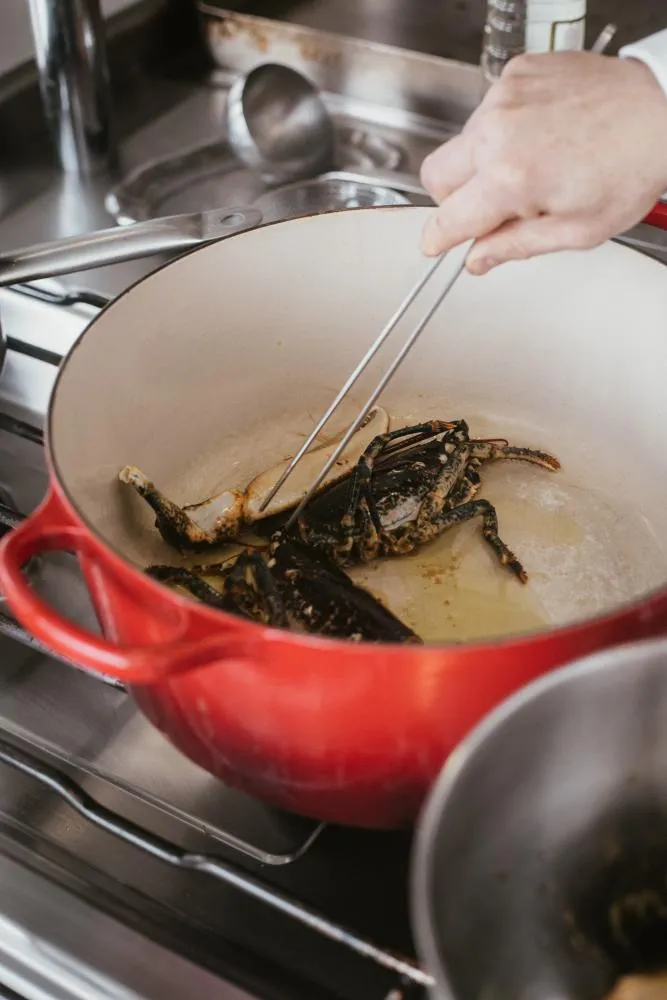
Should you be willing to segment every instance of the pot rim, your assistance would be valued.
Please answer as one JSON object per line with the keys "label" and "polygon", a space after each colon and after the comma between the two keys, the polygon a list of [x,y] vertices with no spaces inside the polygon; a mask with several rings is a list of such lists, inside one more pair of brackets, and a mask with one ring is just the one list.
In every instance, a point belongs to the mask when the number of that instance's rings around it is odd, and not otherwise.
{"label": "pot rim", "polygon": [[607,670],[612,664],[629,670],[645,652],[652,658],[667,658],[667,637],[662,636],[637,640],[597,651],[570,661],[561,667],[537,678],[507,697],[483,717],[459,743],[447,758],[424,803],[418,820],[411,856],[409,881],[411,924],[419,957],[434,979],[440,995],[448,1000],[460,1000],[449,979],[447,967],[440,948],[432,910],[433,892],[431,876],[437,844],[440,821],[469,763],[485,743],[522,711],[558,687],[569,685],[579,677],[597,674]]}
{"label": "pot rim", "polygon": [[[157,599],[174,601],[177,607],[213,624],[222,620],[238,631],[280,644],[287,642],[313,652],[324,649],[364,656],[369,646],[382,651],[385,656],[405,655],[405,646],[394,643],[353,643],[345,640],[298,633],[241,619],[233,614],[204,605],[174,591],[148,576],[104,539],[79,509],[60,474],[55,451],[51,446],[53,413],[60,382],[71,358],[101,317],[119,301],[156,274],[186,258],[211,246],[232,238],[236,240],[247,238],[268,227],[302,223],[325,214],[329,215],[377,212],[430,212],[431,208],[409,204],[345,209],[330,213],[315,213],[267,223],[188,249],[139,278],[106,304],[76,339],[59,367],[49,401],[45,425],[45,450],[52,488],[56,487],[60,502],[66,507],[68,515],[84,527],[115,569],[132,572],[135,584],[141,584]],[[426,642],[420,646],[410,646],[411,652],[443,652],[473,657],[491,649],[519,649],[577,636],[635,616],[649,618],[663,608],[667,632],[667,577],[664,583],[629,601],[625,601],[595,615],[554,626],[470,641]],[[649,267],[664,268],[658,260],[642,255]],[[637,253],[630,248],[614,244],[617,250],[626,253]]]}

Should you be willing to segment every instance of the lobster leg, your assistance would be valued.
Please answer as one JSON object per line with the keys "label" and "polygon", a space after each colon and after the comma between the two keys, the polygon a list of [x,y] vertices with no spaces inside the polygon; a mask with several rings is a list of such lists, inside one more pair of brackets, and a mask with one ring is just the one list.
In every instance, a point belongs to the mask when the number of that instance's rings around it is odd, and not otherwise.
{"label": "lobster leg", "polygon": [[234,540],[243,527],[244,495],[242,491],[230,490],[200,503],[180,507],[163,494],[141,470],[133,466],[126,466],[119,474],[119,481],[132,487],[145,500],[155,513],[155,525],[165,542],[180,552],[189,551],[196,552],[218,547],[228,541]]}
{"label": "lobster leg", "polygon": [[193,596],[206,605],[227,611],[234,610],[224,593],[216,589],[209,584],[196,573],[183,567],[178,567],[162,564],[149,566],[145,572],[150,576],[158,581],[185,589]]}
{"label": "lobster leg", "polygon": [[481,484],[481,479],[478,471],[481,463],[475,459],[471,459],[466,468],[460,483],[453,491],[449,497],[448,506],[453,508],[468,502],[474,499],[479,491]]}
{"label": "lobster leg", "polygon": [[472,456],[484,462],[504,459],[525,461],[555,472],[561,468],[560,462],[554,457],[542,451],[509,445],[506,441],[489,441],[472,439],[470,443]]}
{"label": "lobster leg", "polygon": [[262,554],[245,552],[237,560],[225,581],[224,588],[225,597],[249,617],[266,625],[287,628],[289,624],[286,607],[277,582]]}
{"label": "lobster leg", "polygon": [[[252,620],[279,627],[287,627],[287,616],[276,582],[263,558],[257,554],[242,553],[232,567],[225,563],[213,564],[189,569],[167,565],[153,565],[146,568],[146,573],[158,581],[184,589],[203,604]],[[224,579],[223,590],[217,590],[204,579],[203,575],[220,576]]]}
{"label": "lobster leg", "polygon": [[512,571],[522,583],[527,583],[528,577],[522,565],[503,540],[498,535],[498,522],[496,510],[489,501],[482,499],[465,501],[457,506],[444,509],[431,521],[419,523],[418,521],[404,529],[399,541],[401,552],[409,551],[438,537],[447,530],[478,516],[482,516],[482,533],[484,538],[494,551],[501,565]]}

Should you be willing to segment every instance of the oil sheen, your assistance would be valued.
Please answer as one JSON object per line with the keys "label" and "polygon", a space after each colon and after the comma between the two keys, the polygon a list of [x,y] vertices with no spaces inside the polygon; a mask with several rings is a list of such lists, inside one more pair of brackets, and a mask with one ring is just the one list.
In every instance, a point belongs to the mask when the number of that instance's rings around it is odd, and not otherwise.
{"label": "oil sheen", "polygon": [[499,533],[522,562],[528,574],[528,583],[523,585],[507,570],[501,567],[482,536],[480,518],[450,530],[413,555],[375,562],[349,572],[355,581],[370,590],[427,641],[466,641],[529,632],[551,625],[562,625],[599,613],[657,587],[667,574],[667,561],[642,517],[634,510],[625,510],[594,490],[584,489],[568,477],[567,469],[553,474],[520,462],[505,462],[483,468],[481,495],[496,506],[499,522]]}

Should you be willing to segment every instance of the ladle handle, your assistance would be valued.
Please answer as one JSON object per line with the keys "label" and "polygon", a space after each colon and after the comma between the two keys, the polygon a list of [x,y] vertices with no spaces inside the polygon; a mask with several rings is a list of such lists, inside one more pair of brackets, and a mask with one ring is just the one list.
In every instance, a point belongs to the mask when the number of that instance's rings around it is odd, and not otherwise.
{"label": "ladle handle", "polygon": [[262,220],[261,211],[252,207],[234,207],[162,218],[106,229],[31,246],[0,254],[0,287],[113,264],[158,254],[181,251],[256,227]]}

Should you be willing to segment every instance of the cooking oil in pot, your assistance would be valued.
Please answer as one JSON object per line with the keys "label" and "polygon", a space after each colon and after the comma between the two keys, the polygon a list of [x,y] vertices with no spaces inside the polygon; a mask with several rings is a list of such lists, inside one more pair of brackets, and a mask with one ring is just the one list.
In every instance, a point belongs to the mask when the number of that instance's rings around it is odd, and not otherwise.
{"label": "cooking oil in pot", "polygon": [[655,539],[636,510],[624,510],[616,500],[613,504],[594,490],[584,489],[564,469],[553,476],[520,463],[500,463],[485,469],[481,494],[497,508],[500,535],[524,565],[530,579],[524,586],[501,565],[483,538],[479,518],[450,530],[410,556],[374,562],[349,571],[355,582],[366,587],[428,642],[464,642],[525,633],[551,626],[563,625],[598,613],[657,587],[667,574],[665,554],[655,544]]}
{"label": "cooking oil in pot", "polygon": [[[568,624],[609,610],[661,586],[667,577],[667,553],[660,540],[665,535],[650,519],[654,504],[644,509],[619,497],[619,476],[603,482],[600,472],[594,476],[588,458],[577,465],[577,447],[573,446],[561,469],[553,473],[523,462],[497,462],[484,466],[480,495],[496,507],[500,537],[513,550],[529,576],[525,585],[503,567],[483,537],[479,517],[450,529],[411,555],[376,560],[347,570],[355,583],[365,587],[426,642],[465,642],[520,634]],[[233,478],[235,486],[246,495],[250,508],[257,505],[288,459],[275,466],[275,455],[284,453],[278,442],[294,435],[277,421],[273,439],[262,442],[266,452],[252,456],[259,467],[248,468],[240,461],[249,455],[246,440],[235,441],[234,451],[210,456],[195,475],[189,470],[187,489],[177,490],[192,503],[192,495],[214,496]],[[379,408],[351,445],[350,454],[335,475],[347,474],[371,439],[389,427],[406,426],[424,417],[416,413],[398,420]],[[516,441],[545,444],[561,459],[566,457],[556,441],[527,427],[513,426],[497,417],[475,422],[475,435],[493,437],[501,429]],[[186,565],[201,563],[201,555],[177,561],[153,529],[141,531],[141,548],[134,551],[136,562],[179,562]],[[308,455],[291,484],[293,503],[310,482],[336,438],[332,438]],[[238,467],[237,478],[223,471]],[[282,493],[276,502],[279,508],[286,500]]]}

